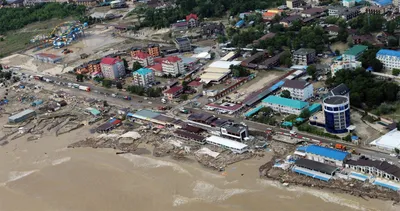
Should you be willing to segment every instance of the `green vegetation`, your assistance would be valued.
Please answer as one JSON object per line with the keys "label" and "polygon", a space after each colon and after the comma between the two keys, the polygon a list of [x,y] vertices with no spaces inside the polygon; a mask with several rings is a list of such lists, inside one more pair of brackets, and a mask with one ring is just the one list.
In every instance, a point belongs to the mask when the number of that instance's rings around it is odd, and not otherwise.
{"label": "green vegetation", "polygon": [[160,97],[162,93],[162,92],[161,88],[148,88],[140,86],[130,86],[126,89],[130,92],[141,96],[156,97]]}
{"label": "green vegetation", "polygon": [[362,61],[362,65],[366,70],[368,67],[372,67],[374,72],[381,72],[383,68],[383,64],[377,59],[376,58],[376,54],[379,50],[378,48],[371,46],[369,46],[368,50],[363,53],[360,59],[361,63]]}
{"label": "green vegetation", "polygon": [[76,76],[76,80],[79,82],[83,82],[84,78],[84,75],[80,74],[77,74]]}
{"label": "green vegetation", "polygon": [[313,134],[320,136],[321,136],[334,139],[341,139],[336,135],[332,135],[334,134],[327,133],[322,129],[312,126],[306,123],[303,123],[303,124],[297,127],[299,131],[301,131]]}
{"label": "green vegetation", "polygon": [[[292,66],[291,54],[290,51],[285,51],[281,56],[279,59],[280,59],[280,64],[283,64],[288,67]],[[270,49],[268,50],[272,50],[274,49]]]}
{"label": "green vegetation", "polygon": [[186,94],[182,94],[180,97],[180,99],[184,101],[188,100],[188,95]]}
{"label": "green vegetation", "polygon": [[54,18],[64,18],[70,16],[80,16],[84,15],[85,11],[85,7],[72,4],[68,4],[50,3],[45,4],[39,4],[35,6],[31,7],[13,8],[5,8],[1,9],[0,16],[0,34],[4,34],[9,31],[23,28],[25,26],[31,23],[48,20]]}
{"label": "green vegetation", "polygon": [[33,36],[37,34],[36,32],[9,32],[5,38],[3,42],[0,42],[0,58],[8,55],[13,52],[24,49],[25,48],[33,45],[29,43]]}
{"label": "green vegetation", "polygon": [[111,88],[112,84],[112,81],[108,79],[104,79],[103,81],[102,79],[102,86],[106,88]]}
{"label": "green vegetation", "polygon": [[351,140],[351,137],[353,135],[349,134],[347,135],[341,139],[347,142],[351,142],[352,138]]}
{"label": "green vegetation", "polygon": [[229,67],[232,72],[234,77],[245,77],[250,75],[250,71],[247,69],[239,65],[232,65]]}
{"label": "green vegetation", "polygon": [[138,70],[143,67],[140,63],[136,61],[136,62],[133,63],[132,70],[133,72]]}
{"label": "green vegetation", "polygon": [[392,75],[397,76],[400,74],[400,69],[393,68],[392,71]]}
{"label": "green vegetation", "polygon": [[315,65],[309,65],[306,70],[307,74],[311,76],[314,81],[317,77],[317,70]]}
{"label": "green vegetation", "polygon": [[280,96],[284,98],[291,98],[291,94],[290,91],[286,90],[284,90],[282,91]]}
{"label": "green vegetation", "polygon": [[333,87],[338,85],[342,83],[346,84],[351,90],[350,95],[350,103],[354,106],[361,108],[370,109],[376,108],[384,102],[393,102],[397,100],[397,95],[399,91],[399,87],[395,82],[381,81],[375,80],[374,75],[368,72],[363,68],[358,68],[354,71],[348,70],[341,70],[335,73],[335,77],[327,79],[326,83],[329,87]]}
{"label": "green vegetation", "polygon": [[308,119],[311,115],[311,111],[310,113],[309,109],[305,109],[300,113],[299,117],[301,118]]}
{"label": "green vegetation", "polygon": [[291,114],[287,116],[284,120],[288,122],[294,122],[295,120],[298,116],[294,114]]}
{"label": "green vegetation", "polygon": [[260,109],[260,111],[256,114],[258,115],[253,116],[252,121],[254,121],[259,122],[264,124],[275,125],[277,124],[276,120],[273,116],[273,110],[269,107],[264,107]]}
{"label": "green vegetation", "polygon": [[386,22],[386,21],[382,15],[361,14],[355,18],[354,18],[349,21],[349,26],[353,29],[357,29],[359,33],[364,34],[366,34],[372,32],[377,32],[382,30],[382,28]]}

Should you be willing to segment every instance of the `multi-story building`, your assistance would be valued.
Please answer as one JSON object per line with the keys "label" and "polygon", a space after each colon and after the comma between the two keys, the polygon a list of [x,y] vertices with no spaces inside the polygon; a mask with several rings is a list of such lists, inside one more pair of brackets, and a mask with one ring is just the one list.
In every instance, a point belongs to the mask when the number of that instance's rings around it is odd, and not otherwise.
{"label": "multi-story building", "polygon": [[400,169],[398,166],[391,164],[388,162],[379,160],[363,159],[359,158],[361,159],[355,160],[349,160],[345,163],[345,167],[365,174],[370,175],[376,178],[383,178],[389,180],[394,180],[392,181],[400,182]]}
{"label": "multi-story building", "polygon": [[101,61],[99,58],[98,60],[94,60],[89,62],[88,61],[87,68],[89,72],[90,73],[101,72],[101,64],[100,66]]}
{"label": "multi-story building", "polygon": [[133,57],[139,52],[142,52],[142,47],[136,46],[134,48],[133,46],[130,50],[130,54],[132,58]]}
{"label": "multi-story building", "polygon": [[136,55],[132,57],[132,61],[140,63],[143,67],[151,66],[154,65],[154,59],[150,54],[140,51],[134,54]]}
{"label": "multi-story building", "polygon": [[181,52],[190,51],[192,50],[191,45],[190,39],[186,37],[181,37],[179,38],[175,38],[174,41],[175,44],[177,49]]}
{"label": "multi-story building", "polygon": [[300,7],[302,5],[302,1],[300,0],[287,0],[286,2],[286,6],[290,9],[292,9]]}
{"label": "multi-story building", "polygon": [[276,112],[284,113],[293,114],[299,115],[304,109],[308,108],[309,104],[306,102],[276,96],[272,95],[262,100],[262,104],[267,107],[269,107]]}
{"label": "multi-story building", "polygon": [[354,70],[360,67],[362,67],[362,63],[359,61],[334,61],[333,64],[332,63],[330,67],[331,71],[331,76],[333,77],[337,71],[344,69],[349,70]]}
{"label": "multi-story building", "polygon": [[368,48],[368,46],[362,45],[356,45],[351,48],[345,51],[342,55],[343,61],[355,61],[359,59],[365,50],[366,51]]}
{"label": "multi-story building", "polygon": [[159,44],[149,44],[147,47],[148,54],[149,54],[153,57],[157,57],[161,55],[160,46]]}
{"label": "multi-story building", "polygon": [[171,24],[171,26],[172,30],[177,31],[184,31],[188,29],[188,22],[185,21],[187,20],[179,20],[175,23]]}
{"label": "multi-story building", "polygon": [[392,3],[394,6],[398,8],[400,5],[399,4],[399,0],[393,0]]}
{"label": "multi-story building", "polygon": [[245,140],[249,135],[248,131],[248,127],[242,124],[232,123],[234,122],[230,122],[226,123],[220,127],[220,132],[222,136],[227,136],[225,137],[237,139],[241,141]]}
{"label": "multi-story building", "polygon": [[351,7],[355,6],[356,1],[354,0],[343,0],[342,3],[343,6],[346,7],[350,8]]}
{"label": "multi-story building", "polygon": [[298,100],[305,101],[311,97],[313,96],[313,85],[310,83],[304,81],[294,80],[286,80],[282,87],[281,86],[281,90],[286,90],[290,92],[290,97],[293,99]]}
{"label": "multi-story building", "polygon": [[339,95],[335,96],[330,96],[326,98],[323,100],[323,104],[325,120],[325,128],[328,132],[333,133],[344,133],[348,132],[348,129],[347,129],[350,125],[350,107],[349,98],[345,96],[342,96]]}
{"label": "multi-story building", "polygon": [[183,91],[183,87],[181,86],[175,86],[168,89],[163,92],[164,96],[165,97],[169,100],[172,100],[180,95]]}
{"label": "multi-story building", "polygon": [[316,57],[316,53],[315,49],[301,48],[294,52],[292,56],[292,60],[293,64],[302,65],[307,65],[314,62],[314,61]]}
{"label": "multi-story building", "polygon": [[97,1],[95,0],[73,0],[73,3],[79,5],[83,5],[87,7],[93,7],[97,5]]}
{"label": "multi-story building", "polygon": [[[384,7],[374,6],[370,6],[366,8],[365,9],[365,13],[370,14],[378,15],[382,15],[386,13],[386,9],[388,8]],[[394,0],[393,3],[396,1],[397,0]]]}
{"label": "multi-story building", "polygon": [[354,8],[350,8],[335,6],[331,6],[330,8],[329,6],[328,12],[329,16],[339,17],[345,19],[343,20],[347,20],[346,21],[358,16],[360,13],[360,12],[359,8],[355,7]]}
{"label": "multi-story building", "polygon": [[106,57],[102,59],[100,64],[102,73],[104,77],[104,78],[113,79],[117,79],[123,76],[125,76],[125,69],[123,61],[117,58]]}
{"label": "multi-story building", "polygon": [[385,69],[391,70],[394,68],[400,68],[400,52],[398,51],[392,50],[382,49],[378,51],[376,55],[376,59],[380,60],[383,65]]}
{"label": "multi-story building", "polygon": [[146,87],[155,82],[155,75],[153,71],[147,68],[140,68],[140,69],[132,73],[133,81],[132,80],[133,85]]}
{"label": "multi-story building", "polygon": [[24,0],[23,5],[26,6],[33,6],[37,4],[47,3],[52,2],[56,2],[56,0]]}
{"label": "multi-story building", "polygon": [[192,14],[192,13],[186,16],[186,21],[188,24],[188,28],[190,28],[197,27],[198,23],[198,16],[196,14]]}
{"label": "multi-story building", "polygon": [[176,56],[169,56],[171,57],[167,57],[162,60],[162,69],[163,73],[167,75],[169,74],[173,76],[176,76],[185,72],[184,65],[182,59]]}
{"label": "multi-story building", "polygon": [[211,23],[202,23],[201,25],[202,35],[208,37],[208,36],[219,35],[223,35],[224,33],[225,27],[222,23],[216,24],[218,23],[209,22]]}

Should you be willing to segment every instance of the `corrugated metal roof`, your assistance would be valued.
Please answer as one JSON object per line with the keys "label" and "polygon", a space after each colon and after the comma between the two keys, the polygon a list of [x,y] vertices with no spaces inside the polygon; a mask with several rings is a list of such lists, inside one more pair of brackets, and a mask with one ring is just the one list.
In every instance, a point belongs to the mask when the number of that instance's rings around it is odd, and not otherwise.
{"label": "corrugated metal roof", "polygon": [[360,54],[368,48],[368,46],[362,45],[357,45],[353,46],[353,47],[349,49],[344,52],[344,55],[350,55],[355,56]]}
{"label": "corrugated metal roof", "polygon": [[379,56],[389,56],[400,57],[400,51],[390,50],[384,49],[382,49],[378,51],[376,55]]}
{"label": "corrugated metal roof", "polygon": [[34,110],[28,109],[26,110],[25,110],[9,117],[9,119],[14,120],[25,116],[26,115],[36,112]]}
{"label": "corrugated metal roof", "polygon": [[338,150],[331,148],[324,147],[316,145],[310,145],[305,149],[306,153],[309,153],[322,156],[336,160],[343,161],[347,157],[349,153],[347,152]]}
{"label": "corrugated metal roof", "polygon": [[138,117],[151,118],[153,119],[154,118],[160,115],[160,113],[149,110],[139,110],[141,111],[137,111],[134,115]]}
{"label": "corrugated metal roof", "polygon": [[239,142],[224,138],[216,136],[211,136],[211,137],[206,138],[207,142],[211,142],[217,144],[232,148],[236,149],[241,150],[247,147],[247,145]]}
{"label": "corrugated metal roof", "polygon": [[269,96],[263,100],[262,101],[263,103],[267,103],[276,104],[287,107],[289,107],[297,109],[302,109],[309,105],[307,104],[309,103],[301,101],[275,96]]}

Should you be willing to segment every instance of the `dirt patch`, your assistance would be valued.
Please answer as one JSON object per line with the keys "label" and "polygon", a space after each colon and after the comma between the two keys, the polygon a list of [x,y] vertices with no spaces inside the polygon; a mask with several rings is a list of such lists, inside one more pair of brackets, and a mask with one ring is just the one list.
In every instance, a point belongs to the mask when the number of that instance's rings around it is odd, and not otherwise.
{"label": "dirt patch", "polygon": [[344,53],[344,51],[345,51],[349,48],[347,43],[337,42],[333,44],[332,43],[331,48],[333,51],[338,50],[341,52],[339,53]]}

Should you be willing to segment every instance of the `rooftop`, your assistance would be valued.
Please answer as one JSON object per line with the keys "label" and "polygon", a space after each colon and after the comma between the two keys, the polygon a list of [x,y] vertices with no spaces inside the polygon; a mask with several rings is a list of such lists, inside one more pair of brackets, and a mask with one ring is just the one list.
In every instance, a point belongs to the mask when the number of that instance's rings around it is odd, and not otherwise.
{"label": "rooftop", "polygon": [[144,76],[148,74],[151,74],[152,72],[153,71],[147,68],[141,68],[136,71],[131,74],[137,75],[135,74],[138,74]]}
{"label": "rooftop", "polygon": [[289,23],[294,21],[299,20],[302,18],[300,15],[293,15],[286,17],[281,20],[281,22],[284,22]]}
{"label": "rooftop", "polygon": [[106,57],[102,59],[101,62],[102,64],[113,65],[121,61],[120,59],[108,57]]}
{"label": "rooftop", "polygon": [[179,136],[187,138],[196,140],[197,141],[202,141],[206,138],[205,137],[195,134],[182,130],[177,130],[173,132]]}
{"label": "rooftop", "polygon": [[140,59],[145,59],[149,57],[151,57],[151,55],[147,53],[140,51],[136,53],[134,57],[136,57]]}
{"label": "rooftop", "polygon": [[286,80],[282,87],[284,88],[284,87],[296,89],[303,89],[309,85],[311,84],[309,83],[304,81],[294,80]]}
{"label": "rooftop", "polygon": [[169,62],[174,63],[180,61],[182,61],[182,59],[177,56],[169,56],[165,58],[164,57],[162,61],[165,62]]}
{"label": "rooftop", "polygon": [[285,98],[272,95],[262,100],[263,103],[267,103],[276,104],[287,107],[289,107],[297,109],[302,109],[308,106],[308,103],[302,101]]}
{"label": "rooftop", "polygon": [[240,65],[241,62],[239,61],[216,61],[212,63],[208,66],[214,68],[222,68],[229,69],[230,65]]}
{"label": "rooftop", "polygon": [[17,119],[22,117],[28,114],[36,112],[34,110],[28,109],[26,110],[25,110],[9,117],[11,119]]}
{"label": "rooftop", "polygon": [[194,113],[188,116],[189,121],[190,120],[199,121],[205,121],[211,118],[215,118],[215,116],[205,113]]}
{"label": "rooftop", "polygon": [[347,97],[338,95],[339,96],[330,96],[326,98],[325,98],[323,102],[327,104],[336,105],[342,104],[346,102],[348,102],[348,98]]}
{"label": "rooftop", "polygon": [[39,53],[35,55],[37,55],[37,56],[50,58],[53,59],[60,58],[60,56],[53,54],[43,53]]}
{"label": "rooftop", "polygon": [[310,145],[305,148],[305,152],[308,153],[309,153],[322,156],[336,160],[344,161],[349,154],[348,152],[337,150],[332,148],[324,147],[316,145]]}
{"label": "rooftop", "polygon": [[364,159],[361,159],[357,160],[350,160],[346,162],[347,164],[361,166],[367,166],[374,167],[380,170],[400,178],[400,169],[398,166],[394,165],[391,164],[385,161],[376,160]]}
{"label": "rooftop", "polygon": [[398,129],[396,128],[382,136],[370,143],[372,145],[379,146],[377,147],[382,147],[388,149],[400,148],[400,131],[396,130]]}
{"label": "rooftop", "polygon": [[301,48],[297,50],[292,54],[306,55],[311,53],[315,53],[316,52],[315,49],[305,48]]}
{"label": "rooftop", "polygon": [[400,51],[390,50],[386,49],[382,49],[378,51],[376,55],[379,56],[389,56],[400,57]]}
{"label": "rooftop", "polygon": [[181,86],[175,86],[173,87],[172,87],[169,89],[165,91],[164,92],[164,93],[169,94],[174,94],[182,90],[184,88]]}
{"label": "rooftop", "polygon": [[204,84],[198,81],[193,81],[189,83],[188,86],[191,87],[198,87]]}
{"label": "rooftop", "polygon": [[175,41],[179,43],[184,42],[190,42],[189,38],[185,37],[179,37],[175,38]]}
{"label": "rooftop", "polygon": [[193,19],[197,20],[198,18],[199,17],[195,14],[192,13],[186,16],[186,21],[190,21],[188,20]]}
{"label": "rooftop", "polygon": [[331,90],[331,94],[334,95],[347,95],[350,91],[350,90],[346,85],[342,83],[343,84],[340,84]]}
{"label": "rooftop", "polygon": [[367,50],[368,46],[362,45],[357,45],[353,46],[353,47],[349,49],[344,52],[345,55],[349,55],[356,56],[360,54],[366,50]]}
{"label": "rooftop", "polygon": [[232,133],[236,133],[237,134],[242,131],[246,129],[247,127],[244,125],[231,122],[228,123],[222,126],[222,128],[225,128],[228,132]]}
{"label": "rooftop", "polygon": [[307,9],[301,12],[304,14],[315,15],[313,14],[321,13],[327,10],[325,8],[321,8],[313,7],[314,8]]}
{"label": "rooftop", "polygon": [[239,142],[224,138],[216,136],[211,136],[206,139],[208,143],[209,142],[210,142],[221,145],[226,146],[230,148],[239,149],[239,150],[243,149],[247,147],[247,145]]}
{"label": "rooftop", "polygon": [[309,169],[324,173],[331,175],[339,168],[333,166],[307,159],[301,158],[295,161],[295,165]]}
{"label": "rooftop", "polygon": [[146,67],[150,69],[152,70],[162,72],[163,68],[162,70],[162,65],[159,63],[157,63],[151,66]]}
{"label": "rooftop", "polygon": [[143,109],[144,110],[140,110],[135,113],[134,116],[139,117],[150,118],[152,119],[160,115],[160,113],[149,110]]}

